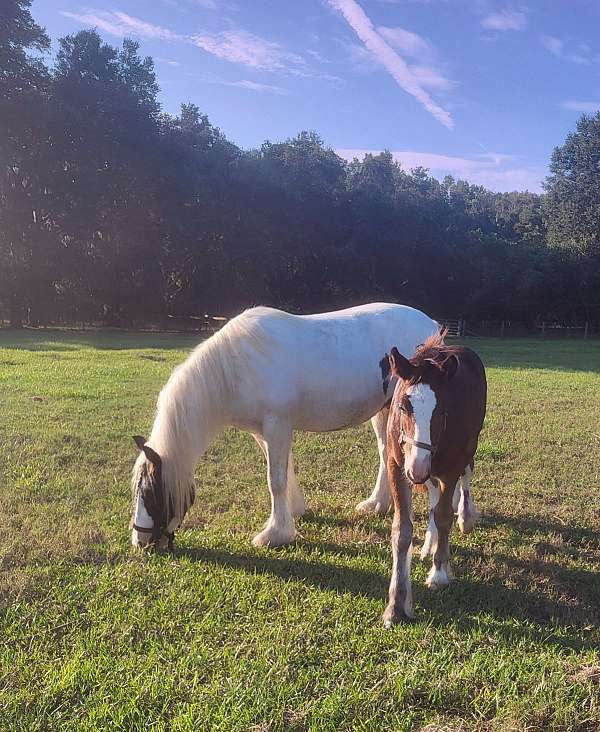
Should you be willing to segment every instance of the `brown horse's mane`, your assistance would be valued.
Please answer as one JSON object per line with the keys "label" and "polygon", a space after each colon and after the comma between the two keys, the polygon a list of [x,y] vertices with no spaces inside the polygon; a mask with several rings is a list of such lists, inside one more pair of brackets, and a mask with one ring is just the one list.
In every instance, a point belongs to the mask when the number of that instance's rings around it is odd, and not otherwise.
{"label": "brown horse's mane", "polygon": [[444,363],[454,354],[454,348],[445,344],[444,339],[447,332],[446,327],[438,333],[431,336],[422,344],[418,346],[414,354],[409,360],[412,365],[418,369],[431,364],[439,368],[443,367]]}

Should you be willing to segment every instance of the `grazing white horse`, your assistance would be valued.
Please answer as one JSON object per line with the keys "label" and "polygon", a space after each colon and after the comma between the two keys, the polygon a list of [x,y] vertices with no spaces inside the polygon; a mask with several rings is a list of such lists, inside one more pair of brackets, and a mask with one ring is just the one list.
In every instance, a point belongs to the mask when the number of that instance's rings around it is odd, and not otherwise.
{"label": "grazing white horse", "polygon": [[390,400],[388,353],[394,344],[407,356],[440,328],[437,323],[422,312],[404,305],[369,304],[324,314],[299,316],[264,307],[251,308],[227,323],[221,330],[197,347],[182,365],[176,368],[158,398],[157,413],[149,439],[135,438],[141,451],[133,475],[132,543],[137,546],[164,543],[181,523],[194,498],[194,467],[215,436],[229,425],[252,433],[267,458],[267,476],[271,499],[271,513],[265,528],[252,539],[256,546],[280,546],[295,540],[294,517],[305,512],[305,501],[295,476],[291,448],[294,429],[319,432],[343,429],[371,419],[377,437],[380,459],[379,474],[371,496],[357,506],[357,510],[385,513],[390,507],[390,491],[387,476],[386,431],[388,411],[385,405]]}

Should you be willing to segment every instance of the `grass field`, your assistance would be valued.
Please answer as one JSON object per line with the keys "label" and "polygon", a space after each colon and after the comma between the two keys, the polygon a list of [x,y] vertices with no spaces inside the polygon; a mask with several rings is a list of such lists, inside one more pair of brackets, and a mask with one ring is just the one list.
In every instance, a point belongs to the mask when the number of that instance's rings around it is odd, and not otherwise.
{"label": "grass field", "polygon": [[[311,512],[299,522],[300,540],[287,550],[254,549],[249,541],[268,515],[263,458],[249,436],[230,430],[220,437],[197,467],[198,499],[176,541],[175,556],[138,554],[129,547],[129,475],[136,452],[130,435],[149,432],[157,391],[194,341],[190,337],[146,334],[0,331],[0,730],[133,730],[290,732],[448,730],[598,730],[600,726],[600,497],[600,342],[470,341],[488,366],[489,404],[474,481],[475,498],[484,517],[468,538],[453,531],[451,547],[456,583],[436,594],[423,587],[429,565],[413,561],[416,623],[385,631],[381,623],[390,571],[389,520],[355,516],[353,506],[370,492],[377,468],[375,443],[368,426],[329,435],[297,434],[294,453]],[[420,545],[425,529],[425,500],[416,497],[416,532]]]}

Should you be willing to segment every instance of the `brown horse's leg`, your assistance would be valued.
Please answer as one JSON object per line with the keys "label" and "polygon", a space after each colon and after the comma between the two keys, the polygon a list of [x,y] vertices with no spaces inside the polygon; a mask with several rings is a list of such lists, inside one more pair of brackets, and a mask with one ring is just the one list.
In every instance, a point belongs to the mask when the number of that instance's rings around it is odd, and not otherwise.
{"label": "brown horse's leg", "polygon": [[391,456],[388,461],[388,473],[392,496],[394,501],[394,515],[391,539],[393,562],[388,604],[383,616],[384,626],[390,628],[393,624],[413,617],[411,584],[410,575],[412,552],[412,539],[413,527],[411,517],[411,505],[412,493],[411,488],[404,474],[404,471]]}
{"label": "brown horse's leg", "polygon": [[426,581],[427,586],[434,589],[447,585],[453,578],[449,563],[449,537],[454,517],[452,502],[458,476],[445,476],[439,478],[441,493],[440,498],[434,510],[434,518],[438,533],[438,542],[434,555],[432,567]]}

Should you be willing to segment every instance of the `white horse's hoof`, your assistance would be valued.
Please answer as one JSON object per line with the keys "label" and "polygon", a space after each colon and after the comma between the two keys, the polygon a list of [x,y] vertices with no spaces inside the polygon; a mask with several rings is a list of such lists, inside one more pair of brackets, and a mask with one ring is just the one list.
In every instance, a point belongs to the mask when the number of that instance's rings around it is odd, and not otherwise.
{"label": "white horse's hoof", "polygon": [[385,503],[371,499],[367,499],[357,504],[355,509],[358,514],[376,514],[382,516],[386,515],[390,508],[390,503],[385,501]]}
{"label": "white horse's hoof", "polygon": [[437,570],[434,565],[431,569],[426,580],[426,586],[431,589],[434,590],[447,586],[450,582],[451,578],[445,569]]}
{"label": "white horse's hoof", "polygon": [[414,614],[412,610],[407,613],[407,611],[396,613],[393,610],[388,612],[387,608],[382,618],[384,629],[392,629],[395,625],[403,623],[409,623],[414,620]]}
{"label": "white horse's hoof", "polygon": [[296,532],[294,528],[267,527],[262,531],[260,532],[253,538],[252,543],[255,547],[262,547],[266,546],[271,547],[278,547],[287,545],[293,542],[296,537]]}

